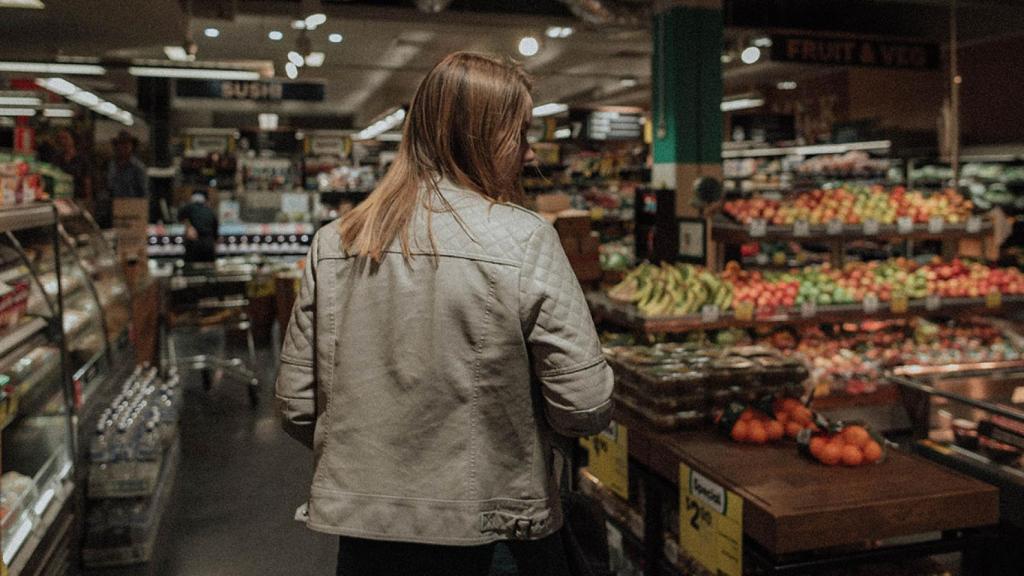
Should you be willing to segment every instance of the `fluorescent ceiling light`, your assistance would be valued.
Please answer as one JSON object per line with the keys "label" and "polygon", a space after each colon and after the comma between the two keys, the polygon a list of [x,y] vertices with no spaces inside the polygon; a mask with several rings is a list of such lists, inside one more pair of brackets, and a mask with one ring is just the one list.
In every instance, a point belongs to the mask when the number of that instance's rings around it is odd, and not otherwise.
{"label": "fluorescent ceiling light", "polygon": [[276,30],[271,30],[268,34],[268,38],[273,41],[280,41],[283,37],[283,32]]}
{"label": "fluorescent ceiling light", "polygon": [[110,102],[101,102],[97,107],[97,111],[107,115],[113,114],[117,112],[118,108],[117,106]]}
{"label": "fluorescent ceiling light", "polygon": [[323,65],[325,58],[325,52],[314,51],[305,57],[305,65],[312,67],[319,67]]}
{"label": "fluorescent ceiling light", "polygon": [[309,30],[313,30],[327,21],[327,16],[321,12],[313,13],[306,17],[304,21],[307,29]]}
{"label": "fluorescent ceiling light", "polygon": [[15,92],[0,92],[0,106],[39,106],[43,103],[40,98],[31,92]]}
{"label": "fluorescent ceiling light", "polygon": [[44,9],[45,7],[44,3],[40,0],[0,0],[0,8],[14,8],[37,9]]}
{"label": "fluorescent ceiling light", "polygon": [[297,30],[306,30],[306,25],[305,21],[300,19],[301,20],[294,20],[291,24],[291,28]]}
{"label": "fluorescent ceiling light", "polygon": [[240,81],[249,80],[257,80],[261,77],[257,71],[198,68],[185,68],[142,66],[129,66],[128,71],[130,75],[141,77],[152,77],[198,79],[236,80]]}
{"label": "fluorescent ceiling light", "polygon": [[258,121],[260,129],[266,131],[273,130],[277,130],[279,123],[279,115],[275,113],[260,113],[258,116]]}
{"label": "fluorescent ceiling light", "polygon": [[554,134],[555,139],[566,139],[571,137],[572,132],[571,128],[566,127],[564,128],[560,128],[555,131]]}
{"label": "fluorescent ceiling light", "polygon": [[16,108],[4,107],[0,109],[0,116],[32,117],[36,115],[36,110],[32,108]]}
{"label": "fluorescent ceiling light", "polygon": [[726,64],[730,63],[733,59],[732,55],[725,53],[723,53],[720,58],[721,63]]}
{"label": "fluorescent ceiling light", "polygon": [[195,59],[194,55],[190,55],[184,47],[174,45],[176,46],[165,46],[163,50],[169,60],[181,62],[191,61]]}
{"label": "fluorescent ceiling light", "polygon": [[568,105],[559,103],[550,103],[542,105],[533,108],[533,116],[536,118],[553,115],[565,112],[568,110]]}
{"label": "fluorescent ceiling light", "polygon": [[387,132],[401,125],[407,115],[403,107],[398,109],[377,121],[372,124],[355,135],[355,140],[367,140],[374,139]]}
{"label": "fluorescent ceiling light", "polygon": [[770,37],[760,37],[753,40],[752,44],[759,48],[767,48],[772,46],[772,41]]}
{"label": "fluorescent ceiling light", "polygon": [[43,116],[53,118],[67,118],[74,117],[74,110],[70,108],[49,107],[43,109]]}
{"label": "fluorescent ceiling light", "polygon": [[538,40],[530,35],[521,39],[518,45],[518,50],[521,55],[529,57],[536,55],[539,51],[540,46]]}
{"label": "fluorescent ceiling light", "polygon": [[343,40],[343,35],[339,33],[333,33],[328,36],[328,38],[329,42],[334,43],[341,43]]}
{"label": "fluorescent ceiling light", "polygon": [[764,105],[764,99],[759,97],[750,97],[746,98],[740,98],[722,101],[721,106],[721,111],[728,112],[760,107]]}
{"label": "fluorescent ceiling light", "polygon": [[567,27],[551,26],[546,29],[545,34],[548,38],[556,39],[557,38],[566,38],[572,35],[574,31],[572,27]]}
{"label": "fluorescent ceiling light", "polygon": [[72,83],[62,78],[55,77],[51,78],[38,78],[35,80],[35,84],[57,94],[66,97],[76,92],[80,89]]}
{"label": "fluorescent ceiling light", "polygon": [[288,61],[297,67],[301,67],[305,64],[305,60],[302,55],[295,51],[289,51],[287,55]]}
{"label": "fluorescent ceiling light", "polygon": [[79,90],[68,97],[72,101],[87,107],[93,107],[98,105],[100,101],[99,97],[92,92]]}
{"label": "fluorescent ceiling light", "polygon": [[107,72],[102,66],[89,64],[61,63],[21,62],[4,61],[0,63],[0,72],[13,72],[47,74],[93,75],[102,75]]}
{"label": "fluorescent ceiling light", "polygon": [[761,50],[755,46],[751,46],[744,49],[741,53],[741,59],[743,63],[748,64],[754,64],[760,59],[761,55]]}
{"label": "fluorescent ceiling light", "polygon": [[293,62],[288,62],[285,66],[285,70],[286,74],[289,79],[293,79],[297,78],[298,74],[298,68]]}
{"label": "fluorescent ceiling light", "polygon": [[619,82],[623,87],[634,87],[638,85],[638,78],[630,76],[626,76],[621,78]]}
{"label": "fluorescent ceiling light", "polygon": [[887,140],[870,141],[841,144],[827,144],[779,148],[766,148],[731,150],[722,150],[722,158],[744,158],[798,155],[833,154],[842,154],[850,151],[859,150],[886,151],[891,148],[891,141]]}
{"label": "fluorescent ceiling light", "polygon": [[793,81],[782,81],[776,84],[777,90],[793,90],[797,88],[797,82]]}
{"label": "fluorescent ceiling light", "polygon": [[216,38],[220,36],[220,32],[217,28],[209,27],[204,30],[204,35],[209,38]]}

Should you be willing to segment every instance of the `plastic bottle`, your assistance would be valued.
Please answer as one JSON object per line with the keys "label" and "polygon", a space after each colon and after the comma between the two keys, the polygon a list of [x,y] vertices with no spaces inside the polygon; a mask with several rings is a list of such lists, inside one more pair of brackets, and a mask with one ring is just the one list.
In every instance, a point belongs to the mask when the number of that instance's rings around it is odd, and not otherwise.
{"label": "plastic bottle", "polygon": [[97,464],[102,464],[110,461],[111,459],[109,438],[107,433],[107,429],[105,423],[105,419],[101,419],[101,422],[97,426],[96,431],[90,443],[90,461]]}

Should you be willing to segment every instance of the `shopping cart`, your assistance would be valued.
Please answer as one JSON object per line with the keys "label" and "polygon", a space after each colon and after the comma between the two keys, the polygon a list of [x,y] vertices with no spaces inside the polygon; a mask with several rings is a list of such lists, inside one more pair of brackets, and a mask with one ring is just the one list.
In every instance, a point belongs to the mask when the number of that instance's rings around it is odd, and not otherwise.
{"label": "shopping cart", "polygon": [[[220,375],[247,384],[250,404],[256,406],[259,400],[260,384],[254,371],[256,356],[252,326],[248,313],[247,287],[253,277],[254,270],[251,265],[219,265],[212,263],[190,263],[176,268],[165,284],[160,327],[161,343],[161,360],[165,366],[175,366],[182,370],[200,371],[204,389],[209,390]],[[229,332],[244,332],[247,346],[248,362],[241,358],[227,356],[227,341]],[[186,355],[179,356],[179,346],[187,350]],[[188,337],[179,344],[179,338]]]}

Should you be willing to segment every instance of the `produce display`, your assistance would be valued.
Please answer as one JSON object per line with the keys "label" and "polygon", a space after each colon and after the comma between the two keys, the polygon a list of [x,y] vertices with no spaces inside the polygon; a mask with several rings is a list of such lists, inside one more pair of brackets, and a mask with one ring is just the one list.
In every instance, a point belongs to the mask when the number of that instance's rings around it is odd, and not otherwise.
{"label": "produce display", "polygon": [[879,437],[871,433],[866,427],[856,424],[845,425],[839,424],[801,438],[800,445],[805,454],[825,465],[854,467],[881,462],[884,456],[884,441]]}
{"label": "produce display", "polygon": [[827,263],[784,271],[744,271],[734,261],[719,275],[689,264],[642,264],[628,273],[622,281],[609,290],[608,295],[615,301],[636,305],[641,314],[648,316],[675,316],[696,313],[705,305],[713,305],[723,310],[736,309],[739,303],[749,303],[762,314],[809,303],[823,306],[858,303],[872,297],[882,302],[890,302],[896,294],[913,301],[932,296],[967,298],[981,298],[995,292],[1004,295],[1024,295],[1024,274],[1019,269],[994,267],[979,263],[956,259],[946,263],[937,258],[926,264],[902,258],[881,261],[851,262],[836,268]]}
{"label": "produce display", "polygon": [[700,427],[710,423],[713,413],[737,402],[748,404],[765,397],[802,395],[808,372],[800,361],[785,358],[777,351],[761,347],[710,348],[694,344],[666,343],[652,346],[627,346],[606,349],[606,355],[616,376],[616,398],[620,404],[630,408],[660,429],[672,430],[684,427]]}
{"label": "produce display", "polygon": [[974,207],[972,202],[953,190],[947,190],[929,195],[916,191],[908,191],[903,187],[898,186],[891,189],[881,186],[845,186],[834,189],[826,190],[819,189],[778,200],[759,197],[726,201],[723,207],[724,213],[744,225],[759,219],[775,225],[791,225],[797,221],[804,221],[812,225],[823,225],[834,220],[846,224],[861,224],[870,219],[882,224],[895,224],[899,218],[909,218],[916,223],[926,223],[933,217],[938,217],[949,223],[954,224],[966,221]]}
{"label": "produce display", "polygon": [[819,430],[819,424],[815,422],[815,415],[797,399],[790,397],[782,397],[776,398],[768,397],[748,406],[734,402],[717,417],[718,428],[734,441],[739,443],[760,444],[777,442],[786,437],[794,439],[805,429],[815,431]]}

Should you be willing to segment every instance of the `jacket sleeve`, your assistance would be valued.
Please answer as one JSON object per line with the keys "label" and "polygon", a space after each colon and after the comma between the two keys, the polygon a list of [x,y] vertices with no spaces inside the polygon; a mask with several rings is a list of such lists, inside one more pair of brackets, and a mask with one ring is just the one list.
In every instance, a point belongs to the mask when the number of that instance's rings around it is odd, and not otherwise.
{"label": "jacket sleeve", "polygon": [[535,377],[540,381],[548,422],[557,433],[567,436],[583,436],[595,434],[606,428],[610,420],[613,383],[612,371],[605,361],[595,327],[582,291],[554,229],[545,223],[534,232],[528,241],[520,274],[521,319]]}
{"label": "jacket sleeve", "polygon": [[313,433],[316,422],[316,377],[315,360],[316,348],[315,331],[316,257],[318,236],[315,236],[306,258],[302,281],[285,335],[280,358],[280,367],[275,387],[275,399],[285,430],[296,439],[309,447],[313,446]]}

